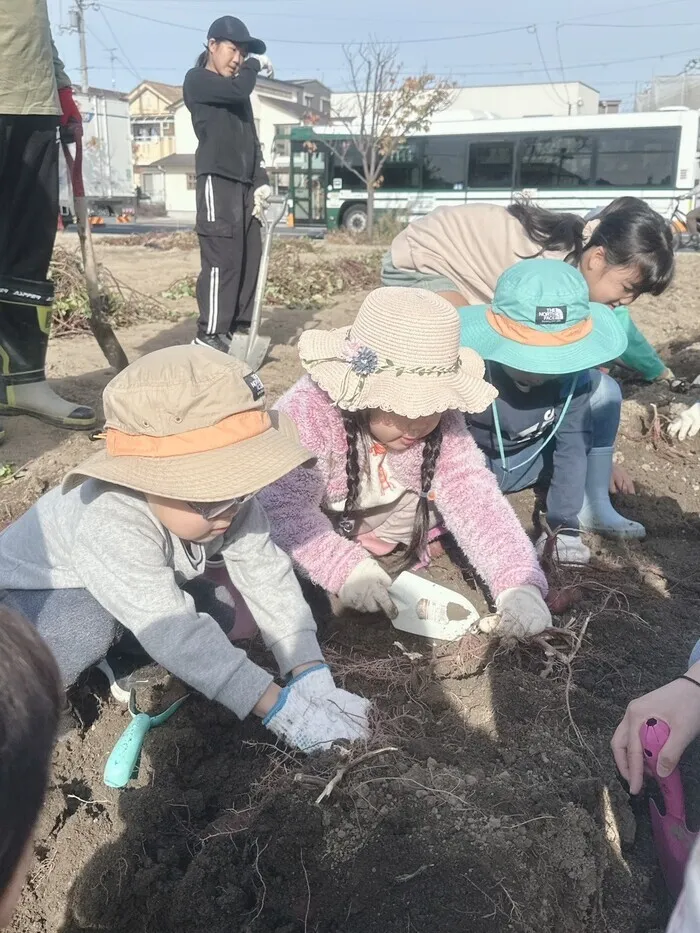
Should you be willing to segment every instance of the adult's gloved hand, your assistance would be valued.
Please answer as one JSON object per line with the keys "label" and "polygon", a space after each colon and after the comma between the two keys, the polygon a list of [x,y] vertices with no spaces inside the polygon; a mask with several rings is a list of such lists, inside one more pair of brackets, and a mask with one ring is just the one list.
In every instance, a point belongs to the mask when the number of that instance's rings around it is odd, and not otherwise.
{"label": "adult's gloved hand", "polygon": [[364,741],[369,738],[368,703],[364,711],[357,706],[350,711],[348,701],[341,695],[346,692],[337,690],[324,696],[309,696],[302,689],[303,679],[292,683],[283,689],[274,707],[263,720],[263,724],[277,736],[285,740],[289,745],[308,753],[329,749],[337,741]]}
{"label": "adult's gloved hand", "polygon": [[[586,565],[590,562],[591,556],[589,548],[584,544],[579,535],[570,535],[558,534],[553,545],[552,557],[561,564],[580,565]],[[548,540],[548,535],[544,531],[536,543],[536,551],[539,558],[543,557],[547,548]]]}
{"label": "adult's gloved hand", "polygon": [[61,138],[66,142],[74,142],[82,137],[83,131],[82,116],[73,96],[73,91],[71,87],[64,87],[59,89],[58,94],[62,112],[60,119],[60,128]]}
{"label": "adult's gloved hand", "polygon": [[255,189],[254,194],[254,206],[251,214],[262,223],[264,212],[268,205],[272,193],[271,188],[268,184],[264,184]]}
{"label": "adult's gloved hand", "polygon": [[365,698],[338,687],[335,684],[328,665],[324,663],[319,663],[294,677],[288,682],[288,686],[296,686],[301,694],[310,699],[315,698],[326,700],[351,716],[367,717],[371,707],[371,702]]}
{"label": "adult's gloved hand", "polygon": [[391,619],[396,617],[398,611],[391,598],[388,591],[392,583],[391,578],[373,558],[366,558],[357,565],[352,571],[338,593],[339,599],[343,605],[361,612],[373,613],[383,612]]}
{"label": "adult's gloved hand", "polygon": [[689,437],[694,437],[700,430],[700,402],[697,402],[688,408],[669,425],[668,432],[671,437],[678,437],[678,440],[683,441]]}
{"label": "adult's gloved hand", "polygon": [[252,55],[248,57],[255,59],[259,62],[259,67],[260,73],[269,78],[274,78],[274,67],[270,58],[265,54],[258,55]]}
{"label": "adult's gloved hand", "polygon": [[516,638],[526,638],[539,634],[551,625],[551,615],[539,589],[531,585],[505,589],[496,599],[497,614],[480,619],[479,628],[482,632]]}

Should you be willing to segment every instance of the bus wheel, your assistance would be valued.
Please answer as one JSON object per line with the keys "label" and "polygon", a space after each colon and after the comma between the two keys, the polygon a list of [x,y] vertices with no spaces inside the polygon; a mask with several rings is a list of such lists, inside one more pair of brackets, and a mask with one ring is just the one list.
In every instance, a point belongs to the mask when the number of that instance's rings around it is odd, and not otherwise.
{"label": "bus wheel", "polygon": [[362,205],[354,205],[347,210],[343,216],[342,224],[345,229],[352,233],[357,234],[365,232],[367,225],[367,215],[366,208]]}

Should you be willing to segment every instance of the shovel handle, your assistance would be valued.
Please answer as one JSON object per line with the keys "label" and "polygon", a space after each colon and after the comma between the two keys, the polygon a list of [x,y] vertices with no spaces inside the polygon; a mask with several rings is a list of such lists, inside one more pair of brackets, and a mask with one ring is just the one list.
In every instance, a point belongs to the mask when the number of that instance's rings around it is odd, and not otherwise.
{"label": "shovel handle", "polygon": [[640,735],[644,758],[644,768],[646,775],[658,784],[663,798],[666,814],[680,821],[685,824],[686,818],[683,787],[680,772],[677,766],[668,777],[662,778],[657,774],[658,762],[661,751],[670,735],[670,728],[665,721],[653,718],[648,720],[641,726]]}
{"label": "shovel handle", "polygon": [[106,763],[104,773],[104,783],[108,786],[121,789],[127,785],[133,773],[141,751],[145,737],[151,728],[151,718],[145,713],[139,713],[132,720],[114,747]]}

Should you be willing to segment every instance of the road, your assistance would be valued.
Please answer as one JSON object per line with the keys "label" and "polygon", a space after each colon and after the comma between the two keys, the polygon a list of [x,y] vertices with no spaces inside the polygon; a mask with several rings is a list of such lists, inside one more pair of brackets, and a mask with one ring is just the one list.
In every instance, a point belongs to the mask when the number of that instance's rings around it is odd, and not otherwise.
{"label": "road", "polygon": [[[161,232],[171,233],[181,231],[190,231],[194,229],[194,225],[172,221],[168,218],[156,218],[151,221],[140,221],[128,224],[121,224],[107,219],[104,225],[92,226],[93,235],[97,237],[113,235],[140,235]],[[274,235],[288,238],[309,237],[313,239],[322,239],[325,235],[326,227],[310,227],[296,228],[279,225]],[[75,232],[75,227],[71,225],[65,229],[69,232]]]}

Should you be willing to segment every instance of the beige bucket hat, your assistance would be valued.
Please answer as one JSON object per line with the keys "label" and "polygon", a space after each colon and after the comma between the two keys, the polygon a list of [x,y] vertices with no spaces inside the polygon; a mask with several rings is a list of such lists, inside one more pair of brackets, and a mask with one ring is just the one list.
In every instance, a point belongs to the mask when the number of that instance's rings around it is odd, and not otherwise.
{"label": "beige bucket hat", "polygon": [[245,364],[218,351],[206,347],[187,345],[158,350],[139,359],[118,374],[103,391],[107,447],[68,473],[63,484],[64,493],[90,477],[142,492],[185,501],[218,502],[252,494],[313,459],[313,455],[300,445],[294,423],[281,413],[265,411],[265,389],[259,377]]}
{"label": "beige bucket hat", "polygon": [[497,395],[497,391],[483,379],[485,368],[482,358],[470,348],[460,348],[460,320],[455,308],[441,296],[423,289],[403,287],[382,287],[371,292],[364,301],[353,324],[349,327],[325,331],[313,330],[304,332],[300,338],[299,349],[302,364],[313,380],[344,410],[376,408],[410,418],[418,418],[449,410],[477,413],[484,411]]}

